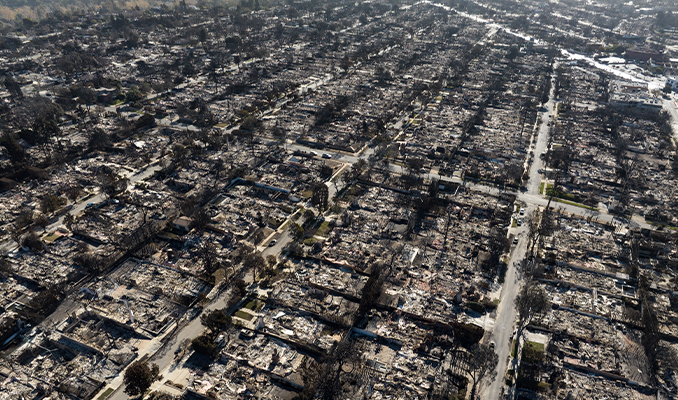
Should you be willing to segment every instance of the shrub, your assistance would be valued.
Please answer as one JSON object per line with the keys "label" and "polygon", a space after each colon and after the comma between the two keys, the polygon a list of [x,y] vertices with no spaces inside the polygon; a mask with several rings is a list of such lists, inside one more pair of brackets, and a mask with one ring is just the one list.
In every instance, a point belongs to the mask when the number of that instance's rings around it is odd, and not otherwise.
{"label": "shrub", "polygon": [[471,301],[470,301],[466,303],[467,308],[479,313],[484,314],[486,310],[485,307],[477,302]]}

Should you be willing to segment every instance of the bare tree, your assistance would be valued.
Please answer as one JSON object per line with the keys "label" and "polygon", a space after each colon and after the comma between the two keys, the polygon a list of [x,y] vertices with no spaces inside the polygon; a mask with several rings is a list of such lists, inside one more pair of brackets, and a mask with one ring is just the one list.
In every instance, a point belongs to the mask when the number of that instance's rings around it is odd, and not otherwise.
{"label": "bare tree", "polygon": [[558,222],[556,218],[556,213],[548,208],[540,212],[536,211],[527,219],[528,229],[528,238],[530,242],[530,254],[534,254],[534,249],[537,243],[543,243],[544,238],[554,234],[559,228]]}
{"label": "bare tree", "polygon": [[550,303],[549,298],[544,289],[535,282],[529,282],[521,288],[520,292],[515,301],[516,309],[518,313],[519,317],[518,338],[527,325],[529,325],[534,318],[544,315],[550,308]]}
{"label": "bare tree", "polygon": [[366,366],[362,354],[362,349],[358,342],[345,338],[335,346],[334,352],[322,362],[312,362],[306,365],[302,373],[305,389],[298,398],[331,400],[347,398],[358,389],[363,386],[369,377],[369,370]]}
{"label": "bare tree", "polygon": [[97,175],[97,179],[99,184],[101,194],[109,198],[115,197],[118,194],[124,192],[127,188],[129,180],[126,178],[119,175],[111,171],[103,172]]}
{"label": "bare tree", "polygon": [[531,281],[535,279],[538,273],[539,269],[538,265],[534,259],[528,259],[526,258],[515,263],[518,271],[521,275],[521,276],[525,278],[529,281]]}
{"label": "bare tree", "polygon": [[[477,385],[484,377],[494,372],[498,363],[498,356],[490,346],[486,345],[475,344],[470,350],[469,370],[473,383],[471,394],[471,399],[475,399]],[[495,379],[494,375],[492,375],[492,379]]]}

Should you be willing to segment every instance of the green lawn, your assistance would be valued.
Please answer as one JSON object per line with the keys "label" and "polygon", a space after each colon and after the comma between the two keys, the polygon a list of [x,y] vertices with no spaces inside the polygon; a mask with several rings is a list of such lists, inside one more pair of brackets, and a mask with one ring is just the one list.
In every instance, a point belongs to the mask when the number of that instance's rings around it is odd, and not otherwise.
{"label": "green lawn", "polygon": [[46,242],[53,242],[57,240],[61,236],[53,234],[48,236],[47,236],[43,238]]}
{"label": "green lawn", "polygon": [[555,193],[553,191],[552,184],[547,184],[544,190],[543,186],[544,184],[543,182],[540,186],[540,193],[546,192],[544,193],[548,196],[554,195],[553,200],[562,203],[571,205],[582,208],[598,211],[597,208],[585,205],[580,202],[581,200],[578,196],[560,191],[560,190]]}
{"label": "green lawn", "polygon": [[98,400],[103,400],[109,397],[114,391],[114,389],[109,387],[109,388],[104,391],[98,398]]}
{"label": "green lawn", "polygon": [[315,234],[315,235],[323,237],[328,233],[329,229],[329,221],[324,221],[317,230]]}
{"label": "green lawn", "polygon": [[678,231],[678,228],[667,224],[654,221],[648,221],[646,220],[647,223],[651,225],[656,226],[660,228],[667,228],[676,231]]}
{"label": "green lawn", "polygon": [[214,277],[214,281],[215,285],[218,284],[225,278],[226,274],[225,270],[222,268],[220,268],[216,270],[212,275]]}
{"label": "green lawn", "polygon": [[558,190],[554,192],[553,185],[551,184],[547,184],[545,188],[545,192],[547,196],[552,196],[563,199],[573,201],[577,201],[578,197],[572,194],[563,192],[562,190]]}
{"label": "green lawn", "polygon": [[161,230],[160,235],[167,237],[171,239],[179,239],[179,236],[171,232],[166,231],[162,231]]}
{"label": "green lawn", "polygon": [[545,344],[529,341],[527,341],[524,346],[526,348],[531,348],[535,350],[536,351],[543,352],[545,348]]}
{"label": "green lawn", "polygon": [[540,185],[539,189],[539,193],[542,194],[544,193],[544,190],[545,182],[541,182]]}
{"label": "green lawn", "polygon": [[239,318],[243,319],[247,321],[250,321],[253,317],[252,315],[242,310],[237,310],[234,315]]}
{"label": "green lawn", "polygon": [[544,344],[528,341],[524,345],[522,351],[522,359],[528,362],[537,363],[543,361],[544,357],[544,348],[545,348]]}
{"label": "green lawn", "polygon": [[245,307],[247,309],[252,310],[256,312],[257,311],[261,308],[263,304],[257,300],[252,300],[246,304]]}
{"label": "green lawn", "polygon": [[595,211],[599,211],[597,208],[578,203],[561,199],[559,198],[553,198],[554,201],[566,204]]}
{"label": "green lawn", "polygon": [[538,392],[545,392],[549,390],[551,386],[549,383],[545,382],[539,382],[538,385]]}

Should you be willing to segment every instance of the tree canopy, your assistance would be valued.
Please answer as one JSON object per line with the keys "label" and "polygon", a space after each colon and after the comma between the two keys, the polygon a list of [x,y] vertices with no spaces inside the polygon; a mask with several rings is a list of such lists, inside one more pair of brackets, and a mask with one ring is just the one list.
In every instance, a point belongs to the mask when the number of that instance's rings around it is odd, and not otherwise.
{"label": "tree canopy", "polygon": [[156,364],[149,365],[148,362],[137,361],[128,367],[124,374],[123,381],[125,385],[124,392],[131,396],[135,396],[140,395],[146,392],[157,378],[160,370]]}
{"label": "tree canopy", "polygon": [[470,374],[473,380],[473,384],[471,398],[475,398],[475,394],[477,385],[483,378],[494,371],[498,363],[498,356],[490,346],[477,344],[470,349],[471,357],[469,361]]}
{"label": "tree canopy", "polygon": [[317,182],[313,187],[312,191],[311,202],[314,206],[318,207],[319,210],[323,211],[328,208],[328,203],[329,191],[327,185],[321,182]]}
{"label": "tree canopy", "polygon": [[521,328],[527,325],[536,317],[545,314],[550,308],[550,303],[549,298],[544,289],[539,286],[536,282],[530,282],[522,287],[518,297],[515,299],[516,309],[519,315],[520,323]]}
{"label": "tree canopy", "polygon": [[222,310],[213,310],[209,312],[201,315],[200,319],[203,326],[207,327],[212,335],[215,336],[222,331],[228,329],[231,325],[231,318],[225,314]]}

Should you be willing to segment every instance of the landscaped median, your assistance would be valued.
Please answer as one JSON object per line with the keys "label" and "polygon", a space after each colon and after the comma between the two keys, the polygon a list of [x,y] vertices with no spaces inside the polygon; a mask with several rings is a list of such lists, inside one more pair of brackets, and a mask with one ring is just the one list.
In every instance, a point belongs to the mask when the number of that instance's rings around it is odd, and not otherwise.
{"label": "landscaped median", "polygon": [[587,209],[594,211],[599,211],[598,208],[586,205],[582,203],[583,200],[579,197],[570,193],[566,193],[560,190],[554,192],[552,184],[545,184],[543,181],[540,185],[540,194],[544,194],[548,197],[549,196],[553,196],[553,200],[557,202],[574,206]]}

